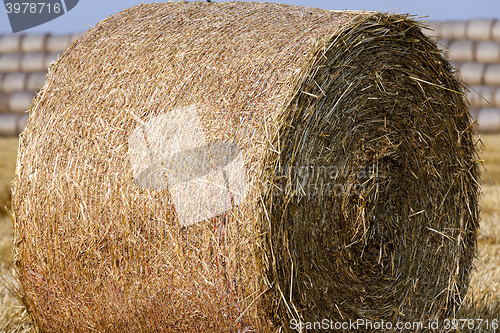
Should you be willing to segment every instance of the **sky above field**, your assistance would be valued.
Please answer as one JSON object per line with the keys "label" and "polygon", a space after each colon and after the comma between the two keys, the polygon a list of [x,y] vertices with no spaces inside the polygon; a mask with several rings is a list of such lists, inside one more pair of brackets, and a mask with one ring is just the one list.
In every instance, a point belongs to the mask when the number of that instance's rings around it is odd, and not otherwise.
{"label": "sky above field", "polygon": [[[341,10],[345,9],[354,10],[377,10],[391,12],[407,13],[420,16],[428,16],[428,20],[466,20],[472,18],[495,18],[500,19],[500,0],[494,0],[306,0],[284,0],[275,2],[329,9]],[[74,9],[52,21],[19,33],[39,33],[46,32],[57,34],[85,31],[107,17],[124,9],[142,3],[153,3],[159,1],[133,0],[80,0]],[[0,34],[8,34],[12,33],[5,7],[0,7]],[[217,2],[222,2],[222,0],[213,0]]]}

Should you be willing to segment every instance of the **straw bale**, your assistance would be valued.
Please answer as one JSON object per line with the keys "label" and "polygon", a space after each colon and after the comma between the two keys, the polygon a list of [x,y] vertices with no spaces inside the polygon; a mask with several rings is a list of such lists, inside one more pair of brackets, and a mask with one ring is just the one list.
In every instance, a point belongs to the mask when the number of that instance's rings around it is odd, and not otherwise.
{"label": "straw bale", "polygon": [[3,137],[7,137],[14,136],[19,134],[18,129],[18,117],[17,115],[9,114],[0,114],[0,136]]}
{"label": "straw bale", "polygon": [[21,66],[22,71],[27,72],[38,72],[43,71],[47,69],[46,64],[46,55],[43,53],[27,53],[22,55]]}
{"label": "straw bale", "polygon": [[26,53],[39,52],[45,52],[45,43],[48,36],[47,34],[28,34],[22,39],[21,48],[22,52]]}
{"label": "straw bale", "polygon": [[35,92],[29,92],[23,91],[25,92],[14,92],[9,95],[9,101],[8,103],[10,112],[19,114],[20,113],[26,112],[30,107],[32,101],[35,96]]}
{"label": "straw bale", "polygon": [[474,61],[474,41],[455,41],[450,44],[449,49],[447,55],[452,61],[463,62],[470,62]]}
{"label": "straw bale", "polygon": [[486,86],[471,86],[469,90],[466,94],[467,99],[469,102],[471,107],[489,107],[494,101],[494,94],[496,89],[494,87]]}
{"label": "straw bale", "polygon": [[494,22],[492,29],[492,34],[491,32],[492,39],[496,41],[500,41],[500,21],[498,20]]}
{"label": "straw bale", "polygon": [[478,130],[480,133],[497,132],[500,130],[500,108],[494,108],[488,107],[490,108],[482,108],[479,110],[477,118]]}
{"label": "straw bale", "polygon": [[5,93],[9,93],[17,91],[25,91],[26,74],[22,73],[9,73],[4,76],[0,86],[0,91],[1,91]]}
{"label": "straw bale", "polygon": [[17,53],[21,52],[21,42],[25,35],[21,34],[12,34],[10,35],[6,35],[0,36],[0,54],[11,53]]}
{"label": "straw bale", "polygon": [[41,89],[45,83],[47,74],[46,72],[41,72],[39,73],[31,73],[27,76],[26,85],[26,90],[31,91],[37,91]]}
{"label": "straw bale", "polygon": [[62,35],[54,35],[48,36],[46,43],[46,50],[50,53],[57,53],[62,54],[70,44],[72,41],[72,35],[64,34]]}
{"label": "straw bale", "polygon": [[0,72],[7,72],[5,73],[14,72],[18,72],[20,68],[21,60],[21,55],[17,53],[12,53],[10,54],[0,54]]}
{"label": "straw bale", "polygon": [[496,64],[494,65],[488,65],[485,70],[484,77],[484,84],[487,85],[496,86],[500,86],[500,65]]}
{"label": "straw bale", "polygon": [[483,84],[483,79],[486,65],[481,63],[473,63],[467,62],[469,63],[462,63],[459,68],[462,79],[464,82],[470,85],[479,85]]}
{"label": "straw bale", "polygon": [[476,44],[475,58],[477,62],[488,63],[500,63],[500,42],[489,41],[487,42],[480,42]]}
{"label": "straw bale", "polygon": [[440,32],[440,36],[443,38],[454,40],[465,40],[466,38],[467,22],[465,21],[446,21],[442,23]]}
{"label": "straw bale", "polygon": [[15,261],[26,307],[40,332],[290,332],[292,320],[312,321],[322,317],[337,321],[349,319],[423,321],[454,315],[466,293],[476,247],[478,180],[479,175],[471,122],[462,87],[433,41],[421,33],[421,25],[405,15],[323,10],[269,3],[244,3],[170,2],[135,6],[103,20],[73,44],[49,70],[47,82],[31,106],[30,117],[21,138],[13,195]]}
{"label": "straw bale", "polygon": [[473,19],[468,21],[466,30],[466,34],[467,38],[476,41],[488,41],[492,39],[492,31],[493,25],[496,21],[493,19]]}

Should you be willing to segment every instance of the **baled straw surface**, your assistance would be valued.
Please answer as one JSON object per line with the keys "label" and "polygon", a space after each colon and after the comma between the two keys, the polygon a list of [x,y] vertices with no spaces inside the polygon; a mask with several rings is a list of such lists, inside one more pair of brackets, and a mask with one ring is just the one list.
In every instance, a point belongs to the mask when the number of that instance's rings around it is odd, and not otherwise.
{"label": "baled straw surface", "polygon": [[[31,107],[31,116],[21,140],[13,198],[15,258],[27,308],[41,332],[93,331],[118,332],[159,331],[198,332],[290,331],[290,320],[332,319],[411,320],[437,318],[453,315],[465,294],[476,246],[478,175],[470,117],[458,84],[434,43],[422,34],[418,24],[404,16],[372,13],[334,12],[286,5],[239,3],[178,3],[141,5],[111,16],[75,42],[49,71],[47,83]],[[170,180],[172,163],[162,159],[160,178],[142,183],[152,166],[130,163],[138,157],[131,144],[144,139],[152,155],[173,143],[158,144],[162,126],[184,130],[211,149],[236,146],[242,153],[247,181],[246,194],[231,193],[229,207],[197,224],[179,216],[185,212],[173,187],[158,185],[162,177]],[[174,143],[196,155],[185,139]],[[183,118],[195,110],[198,117],[190,123]],[[198,176],[210,172],[209,167],[196,171]],[[194,129],[201,127],[202,140]]]}
{"label": "baled straw surface", "polygon": [[[305,317],[320,321],[324,318],[353,318],[421,320],[453,315],[465,294],[476,245],[478,174],[467,109],[460,94],[461,85],[452,78],[449,65],[439,57],[428,40],[422,37],[409,22],[380,20],[377,27],[371,22],[350,27],[324,45],[313,60],[285,113],[281,113],[273,143],[279,152],[263,163],[279,171],[270,180],[280,192],[269,186],[264,200],[268,209],[266,253],[279,254],[280,260],[272,260],[270,281],[275,281],[273,310],[281,313],[280,318]],[[304,166],[315,172],[301,173],[292,172]],[[407,33],[388,33],[397,26]],[[317,171],[332,170],[332,165],[338,168],[327,175]],[[311,190],[318,195],[309,195]]]}

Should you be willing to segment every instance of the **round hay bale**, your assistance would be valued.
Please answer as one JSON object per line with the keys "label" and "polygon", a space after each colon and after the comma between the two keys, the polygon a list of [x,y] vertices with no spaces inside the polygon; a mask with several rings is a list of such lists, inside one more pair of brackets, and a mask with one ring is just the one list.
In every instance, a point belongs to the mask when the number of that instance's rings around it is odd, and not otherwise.
{"label": "round hay bale", "polygon": [[493,25],[496,21],[493,19],[472,19],[474,20],[469,20],[467,26],[466,30],[466,34],[467,38],[472,40],[479,41],[488,41],[492,39],[492,31]]}
{"label": "round hay bale", "polygon": [[7,73],[3,78],[1,86],[1,91],[8,93],[19,91],[24,91],[25,89],[26,75],[25,73]]}
{"label": "round hay bale", "polygon": [[10,35],[6,35],[0,36],[0,54],[11,53],[17,53],[21,52],[21,42],[25,35],[21,34],[12,34]]}
{"label": "round hay bale", "polygon": [[45,52],[45,43],[48,36],[47,34],[27,34],[22,40],[21,45],[21,49],[23,53]]}
{"label": "round hay bale", "polygon": [[474,61],[474,41],[455,41],[450,44],[449,49],[447,55],[452,61],[461,62],[470,62]]}
{"label": "round hay bale", "polygon": [[478,220],[478,170],[471,121],[461,87],[434,42],[422,34],[420,25],[406,16],[377,13],[329,11],[268,3],[188,3],[142,4],[107,18],[73,44],[49,70],[48,81],[30,108],[30,117],[21,139],[13,193],[15,261],[26,307],[41,332],[156,332],[290,332],[298,321],[363,319],[393,321],[441,319],[455,314],[466,293],[476,247]]}
{"label": "round hay bale", "polygon": [[0,71],[5,73],[18,72],[20,69],[21,59],[21,55],[17,53],[13,53],[11,54],[0,54]]}

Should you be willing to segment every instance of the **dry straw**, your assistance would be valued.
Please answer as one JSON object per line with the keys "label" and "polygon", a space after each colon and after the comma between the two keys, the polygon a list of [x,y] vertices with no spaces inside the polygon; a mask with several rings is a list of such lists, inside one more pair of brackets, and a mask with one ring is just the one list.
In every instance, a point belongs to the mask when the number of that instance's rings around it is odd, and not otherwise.
{"label": "dry straw", "polygon": [[455,314],[467,290],[475,251],[478,222],[478,170],[471,120],[459,82],[433,42],[421,33],[421,25],[405,16],[373,13],[329,11],[268,3],[174,3],[139,5],[107,18],[75,42],[50,69],[47,82],[30,108],[31,115],[21,139],[13,196],[15,259],[27,309],[41,332],[289,332],[291,321],[342,320],[405,321],[440,319]]}

